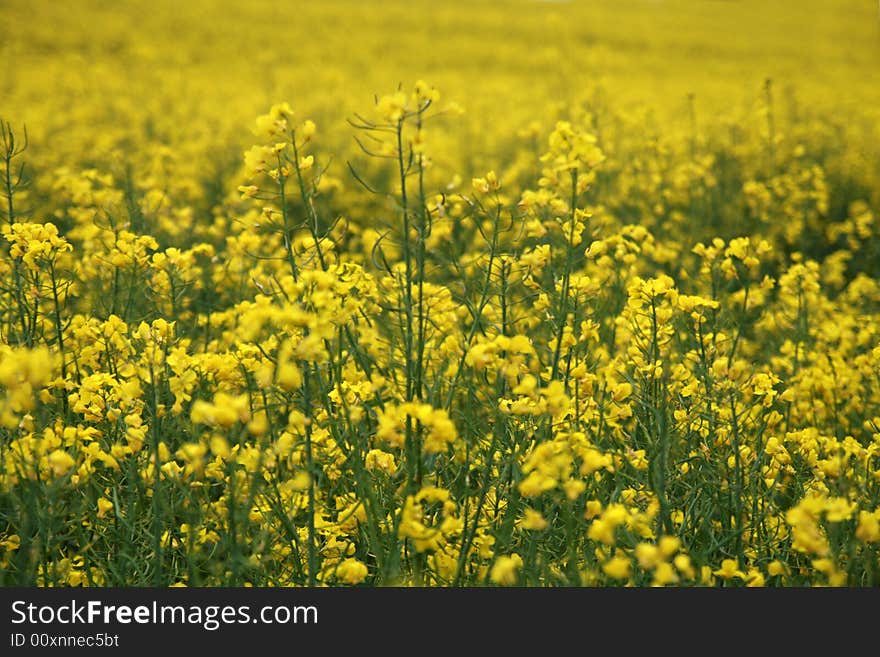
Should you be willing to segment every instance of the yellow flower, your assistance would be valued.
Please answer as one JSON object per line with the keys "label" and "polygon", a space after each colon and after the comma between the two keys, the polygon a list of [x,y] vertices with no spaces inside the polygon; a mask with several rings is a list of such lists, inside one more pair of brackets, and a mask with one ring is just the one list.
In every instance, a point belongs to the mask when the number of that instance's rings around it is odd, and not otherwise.
{"label": "yellow flower", "polygon": [[658,548],[664,559],[670,559],[679,549],[681,545],[681,541],[678,537],[668,536],[662,536],[658,542]]}
{"label": "yellow flower", "polygon": [[695,571],[692,565],[690,557],[683,554],[679,554],[673,559],[673,563],[680,574],[689,579],[695,579]]}
{"label": "yellow flower", "polygon": [[569,479],[563,483],[562,487],[568,500],[575,501],[586,489],[586,484],[584,481],[577,479]]}
{"label": "yellow flower", "polygon": [[366,578],[368,574],[368,569],[366,565],[360,561],[354,558],[345,558],[336,568],[335,573],[337,578],[344,583],[354,585],[362,583]]}
{"label": "yellow flower", "polygon": [[237,188],[241,195],[241,199],[243,200],[255,197],[259,192],[259,188],[255,185],[242,185]]}
{"label": "yellow flower", "polygon": [[863,510],[859,512],[859,519],[855,534],[858,539],[867,543],[880,542],[880,509],[876,509],[873,513]]}
{"label": "yellow flower", "polygon": [[380,471],[389,474],[393,474],[397,471],[397,467],[394,455],[379,449],[372,449],[367,454],[365,460],[365,465],[368,470],[373,471]]}
{"label": "yellow flower", "polygon": [[746,575],[739,569],[736,560],[732,559],[724,559],[720,568],[714,571],[713,574],[720,577],[725,580],[730,580],[735,578],[746,579]]}
{"label": "yellow flower", "polygon": [[514,553],[510,555],[503,555],[498,557],[492,567],[490,573],[490,578],[493,583],[504,586],[510,586],[516,584],[518,576],[517,574],[523,564],[522,558],[518,554]]}
{"label": "yellow flower", "polygon": [[534,498],[556,487],[557,481],[553,478],[536,470],[529,473],[525,479],[520,482],[519,487],[520,493],[527,498]]}
{"label": "yellow flower", "polygon": [[268,171],[272,162],[277,162],[275,153],[269,146],[254,146],[244,153],[244,161],[245,177],[249,179],[253,178],[259,174]]}
{"label": "yellow flower", "polygon": [[547,528],[549,524],[548,522],[540,512],[530,508],[525,508],[523,517],[518,524],[520,528],[527,530],[535,530],[539,531]]}
{"label": "yellow flower", "polygon": [[856,509],[856,504],[848,502],[845,498],[836,497],[827,500],[825,507],[826,517],[829,522],[842,522],[848,520],[852,515]]}
{"label": "yellow flower", "polygon": [[57,477],[61,477],[67,474],[69,471],[76,463],[75,459],[67,452],[60,449],[58,449],[51,452],[48,457],[48,461],[53,473]]}
{"label": "yellow flower", "polygon": [[632,385],[627,382],[621,382],[613,386],[611,390],[612,399],[617,402],[623,402],[631,396],[632,392]]}
{"label": "yellow flower", "polygon": [[652,583],[653,586],[664,586],[678,583],[679,578],[672,566],[672,565],[666,562],[660,562],[656,567]]}
{"label": "yellow flower", "polygon": [[302,137],[303,139],[308,140],[312,138],[316,132],[316,124],[311,120],[306,119],[300,127],[297,132],[298,136]]}
{"label": "yellow flower", "polygon": [[592,540],[600,542],[606,545],[613,545],[615,541],[615,525],[601,518],[593,521],[588,531],[588,537]]}
{"label": "yellow flower", "polygon": [[405,93],[399,92],[381,97],[377,105],[377,109],[379,113],[384,119],[390,123],[396,123],[404,117],[407,107],[407,97]]}
{"label": "yellow flower", "polygon": [[482,193],[487,193],[489,190],[489,186],[487,180],[484,178],[472,178],[472,186],[475,192]]}
{"label": "yellow flower", "polygon": [[639,543],[635,549],[635,554],[640,567],[645,570],[649,570],[655,568],[662,561],[662,556],[656,545],[649,543]]}
{"label": "yellow flower", "polygon": [[615,556],[606,562],[602,567],[603,572],[613,579],[624,580],[628,579],[632,573],[632,565],[630,560],[623,556]]}
{"label": "yellow flower", "polygon": [[0,541],[0,547],[2,547],[8,551],[14,551],[19,549],[21,542],[20,536],[17,534],[12,534]]}
{"label": "yellow flower", "polygon": [[289,482],[290,489],[296,491],[304,491],[308,489],[311,481],[311,478],[308,472],[304,470],[299,470]]}
{"label": "yellow flower", "polygon": [[787,574],[787,568],[785,564],[778,560],[774,560],[768,564],[767,570],[769,575],[774,576],[778,576]]}
{"label": "yellow flower", "polygon": [[597,500],[590,500],[586,502],[586,510],[584,516],[585,519],[590,520],[598,516],[602,513],[603,507],[602,503]]}
{"label": "yellow flower", "polygon": [[496,191],[500,189],[500,184],[494,171],[489,171],[485,177],[472,178],[472,186],[475,192],[486,194],[491,191]]}
{"label": "yellow flower", "polygon": [[112,501],[104,497],[100,497],[97,502],[97,518],[103,518],[108,513],[114,509],[114,505]]}
{"label": "yellow flower", "polygon": [[747,583],[747,587],[765,587],[765,579],[763,574],[759,570],[755,569],[750,569],[746,577]]}

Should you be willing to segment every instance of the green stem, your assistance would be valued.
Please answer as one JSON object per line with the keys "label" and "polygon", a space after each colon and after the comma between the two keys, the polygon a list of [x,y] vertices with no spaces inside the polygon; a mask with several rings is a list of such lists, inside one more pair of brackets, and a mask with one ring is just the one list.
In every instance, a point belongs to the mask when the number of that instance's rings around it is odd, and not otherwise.
{"label": "green stem", "polygon": [[577,191],[578,173],[577,169],[571,169],[571,209],[570,218],[571,226],[566,247],[566,263],[563,275],[562,287],[557,315],[558,321],[556,340],[552,364],[551,379],[555,379],[558,374],[558,369],[561,351],[561,345],[565,327],[567,323],[568,299],[571,272],[573,267],[574,237],[576,222]]}
{"label": "green stem", "polygon": [[312,445],[312,432],[311,425],[312,413],[310,391],[310,364],[303,362],[303,393],[304,413],[306,418],[305,431],[306,466],[309,477],[308,487],[307,514],[308,549],[308,585],[313,588],[316,584],[317,564],[317,553],[315,523],[315,468]]}

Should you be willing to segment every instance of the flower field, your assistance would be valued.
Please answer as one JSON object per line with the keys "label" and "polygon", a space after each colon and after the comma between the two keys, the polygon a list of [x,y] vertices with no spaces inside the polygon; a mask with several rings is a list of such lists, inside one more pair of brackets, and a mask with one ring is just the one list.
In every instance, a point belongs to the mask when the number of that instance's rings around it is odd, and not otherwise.
{"label": "flower field", "polygon": [[0,11],[0,355],[0,586],[880,586],[880,25],[874,3],[645,0],[454,2],[81,1],[64,10],[55,2],[11,0]]}

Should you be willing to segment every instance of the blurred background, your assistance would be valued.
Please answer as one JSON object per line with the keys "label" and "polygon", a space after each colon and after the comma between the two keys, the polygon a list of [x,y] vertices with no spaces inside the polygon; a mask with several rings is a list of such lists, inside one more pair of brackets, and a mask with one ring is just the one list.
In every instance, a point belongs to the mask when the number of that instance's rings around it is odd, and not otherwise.
{"label": "blurred background", "polygon": [[731,0],[429,1],[423,0],[290,2],[207,0],[176,2],[169,0],[80,0],[65,7],[51,0],[7,0],[0,5],[2,105],[30,113],[52,100],[72,101],[84,95],[122,95],[200,98],[204,103],[249,104],[253,110],[278,97],[288,97],[313,112],[333,111],[348,98],[353,105],[421,76],[472,106],[506,103],[536,105],[577,96],[587,86],[601,85],[610,96],[672,107],[691,91],[709,103],[731,104],[757,92],[765,78],[772,77],[781,84],[823,92],[828,103],[871,102],[877,100],[880,39],[877,3],[872,0]]}

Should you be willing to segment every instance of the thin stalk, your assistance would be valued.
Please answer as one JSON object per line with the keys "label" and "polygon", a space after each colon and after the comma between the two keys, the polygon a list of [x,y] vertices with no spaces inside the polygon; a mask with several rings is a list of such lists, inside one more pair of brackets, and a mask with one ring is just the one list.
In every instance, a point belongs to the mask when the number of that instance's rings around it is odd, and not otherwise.
{"label": "thin stalk", "polygon": [[312,415],[310,391],[310,366],[304,362],[303,381],[302,391],[303,395],[304,413],[307,419],[305,426],[305,438],[306,466],[309,477],[308,489],[307,512],[308,554],[308,585],[313,588],[316,584],[317,556],[315,522],[315,467],[313,454],[311,420]]}
{"label": "thin stalk", "polygon": [[555,379],[557,375],[561,351],[561,345],[565,327],[567,323],[568,299],[571,272],[573,267],[573,253],[574,249],[573,242],[576,223],[577,192],[578,170],[574,168],[571,172],[571,211],[570,218],[571,226],[567,243],[566,260],[558,311],[557,315],[558,321],[556,340],[552,364],[551,379]]}
{"label": "thin stalk", "polygon": [[320,243],[320,239],[318,233],[318,217],[312,200],[312,196],[307,192],[303,175],[301,169],[299,159],[299,152],[294,133],[291,141],[294,151],[294,159],[293,163],[296,174],[302,200],[308,212],[310,220],[309,229],[315,244],[316,251],[321,269],[326,271],[327,267]]}
{"label": "thin stalk", "polygon": [[282,163],[280,156],[278,157],[279,177],[278,183],[283,225],[283,239],[286,256],[294,283],[298,281],[298,270],[292,248],[291,237],[293,230],[292,226],[290,226],[285,187],[286,180],[281,173]]}

